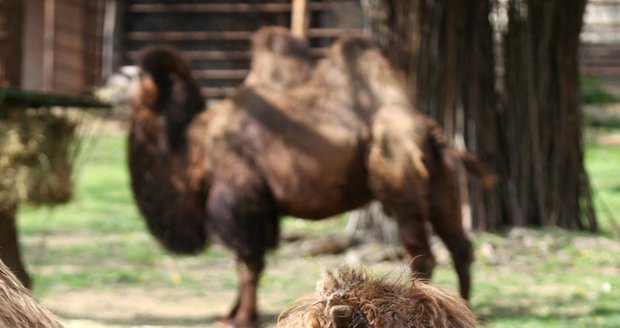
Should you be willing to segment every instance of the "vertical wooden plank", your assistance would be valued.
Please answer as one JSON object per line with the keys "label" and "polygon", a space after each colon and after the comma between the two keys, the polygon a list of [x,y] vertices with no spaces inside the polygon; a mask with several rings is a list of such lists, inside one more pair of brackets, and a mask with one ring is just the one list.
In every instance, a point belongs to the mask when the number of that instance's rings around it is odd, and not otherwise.
{"label": "vertical wooden plank", "polygon": [[54,85],[54,55],[56,27],[55,28],[56,5],[55,0],[45,0],[44,5],[44,39],[43,62],[43,87],[44,91],[53,91]]}
{"label": "vertical wooden plank", "polygon": [[90,87],[101,82],[101,68],[102,62],[101,58],[102,52],[102,42],[104,6],[104,1],[100,0],[83,0],[82,4],[84,13],[84,19],[82,35],[84,47],[85,47],[84,56],[85,69],[84,74],[85,87]]}
{"label": "vertical wooden plank", "polygon": [[291,30],[294,35],[303,38],[307,37],[307,33],[309,26],[309,0],[292,0],[291,26]]}
{"label": "vertical wooden plank", "polygon": [[21,83],[22,51],[23,27],[23,2],[16,0],[5,0],[0,2],[0,15],[2,19],[2,31],[0,31],[0,84],[7,84],[13,87],[19,87]]}
{"label": "vertical wooden plank", "polygon": [[98,0],[96,4],[95,12],[96,20],[96,26],[95,41],[93,47],[93,52],[92,61],[95,68],[93,72],[92,81],[92,85],[96,85],[102,82],[103,78],[102,71],[102,63],[103,41],[103,36],[105,5],[105,0]]}
{"label": "vertical wooden plank", "polygon": [[113,74],[116,67],[116,53],[120,53],[118,41],[119,38],[118,23],[120,11],[116,0],[105,0],[105,5],[103,23],[103,39],[101,65],[101,75],[106,78]]}

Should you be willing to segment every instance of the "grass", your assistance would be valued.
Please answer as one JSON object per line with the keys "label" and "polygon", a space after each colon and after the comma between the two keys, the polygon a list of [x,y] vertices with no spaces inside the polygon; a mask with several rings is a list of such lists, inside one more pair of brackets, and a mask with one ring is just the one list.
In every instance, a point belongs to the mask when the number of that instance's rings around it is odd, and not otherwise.
{"label": "grass", "polygon": [[616,217],[620,212],[620,172],[617,165],[620,161],[620,147],[613,145],[603,145],[591,144],[587,147],[585,156],[587,160],[586,165],[590,177],[594,192],[594,199],[599,219],[603,228],[608,231],[615,228],[617,229],[620,222],[620,217]]}
{"label": "grass", "polygon": [[582,99],[585,104],[590,104],[597,105],[610,103],[618,101],[617,100],[614,95],[607,91],[603,86],[601,82],[597,77],[588,75],[582,75],[580,79]]}
{"label": "grass", "polygon": [[[233,257],[221,247],[216,245],[197,257],[178,257],[165,253],[148,233],[133,203],[125,161],[125,142],[122,136],[99,136],[87,142],[77,173],[75,199],[69,204],[50,209],[25,206],[20,208],[19,223],[26,262],[35,280],[34,293],[63,318],[69,327],[122,327],[147,325],[167,327],[185,323],[194,327],[216,327],[215,319],[232,303],[237,284]],[[586,150],[587,167],[596,188],[595,201],[606,234],[602,237],[553,229],[538,231],[516,229],[502,235],[482,233],[475,236],[477,262],[474,268],[474,287],[472,306],[488,327],[620,327],[620,243],[612,238],[613,222],[602,213],[620,213],[620,148],[590,144]],[[268,258],[269,265],[261,282],[260,299],[265,321],[273,322],[278,312],[299,297],[311,293],[323,267],[337,266],[345,257],[328,255],[311,258],[299,257],[299,244],[286,244]],[[311,237],[342,231],[346,218],[341,217],[317,223],[287,218],[282,226],[284,230],[303,231]],[[435,283],[453,288],[457,284],[448,259],[438,251],[439,265],[434,277]],[[401,263],[376,263],[371,268],[381,274],[402,275],[404,269]]]}

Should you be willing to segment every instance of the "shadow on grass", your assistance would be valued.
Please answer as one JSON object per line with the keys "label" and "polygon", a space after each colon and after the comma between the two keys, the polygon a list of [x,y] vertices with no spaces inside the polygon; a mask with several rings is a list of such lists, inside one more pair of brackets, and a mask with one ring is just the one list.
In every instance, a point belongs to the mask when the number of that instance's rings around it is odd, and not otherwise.
{"label": "shadow on grass", "polygon": [[[226,324],[222,321],[223,314],[213,315],[209,315],[202,317],[187,318],[170,316],[161,317],[156,315],[137,315],[131,318],[122,319],[106,317],[102,317],[95,315],[76,315],[59,311],[53,311],[62,320],[86,320],[106,325],[125,326],[131,327],[140,326],[176,326],[180,325],[188,327],[194,326],[199,327],[210,326],[219,324],[223,326]],[[263,324],[275,324],[279,315],[278,313],[262,313],[259,321]]]}

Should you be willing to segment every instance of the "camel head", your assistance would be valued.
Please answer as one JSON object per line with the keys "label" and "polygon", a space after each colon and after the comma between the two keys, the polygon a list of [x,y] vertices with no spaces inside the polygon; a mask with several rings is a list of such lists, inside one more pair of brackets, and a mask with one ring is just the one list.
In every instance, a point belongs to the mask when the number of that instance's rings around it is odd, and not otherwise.
{"label": "camel head", "polygon": [[185,129],[194,116],[205,108],[205,101],[202,96],[198,85],[191,75],[191,65],[178,52],[171,48],[162,46],[154,46],[143,49],[139,54],[136,66],[125,66],[121,68],[119,73],[111,76],[105,86],[95,93],[98,97],[115,105],[128,105],[131,109],[133,118],[153,117],[163,121],[166,133],[165,144],[166,148],[173,151],[181,148],[185,141]]}
{"label": "camel head", "polygon": [[198,85],[191,75],[191,64],[172,48],[159,46],[143,49],[139,57],[138,66],[140,70],[140,76],[133,88],[134,94],[132,107],[137,111],[144,110],[148,111],[162,119],[165,125],[167,145],[173,152],[185,144],[185,129],[197,113],[203,111],[205,104]]}
{"label": "camel head", "polygon": [[317,285],[318,297],[289,311],[283,313],[277,325],[278,328],[304,327],[309,328],[367,328],[390,327],[419,327],[464,328],[477,326],[476,319],[464,300],[454,293],[430,285],[417,279],[410,281],[398,281],[392,282],[382,278],[371,277],[362,269],[344,265],[338,269],[327,271]]}

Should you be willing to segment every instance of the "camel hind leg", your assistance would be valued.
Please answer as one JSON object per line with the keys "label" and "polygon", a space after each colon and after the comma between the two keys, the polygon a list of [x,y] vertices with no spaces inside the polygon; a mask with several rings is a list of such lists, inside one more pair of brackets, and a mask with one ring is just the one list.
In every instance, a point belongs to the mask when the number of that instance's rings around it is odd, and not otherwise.
{"label": "camel hind leg", "polygon": [[421,121],[412,118],[409,109],[396,106],[384,106],[376,115],[372,123],[372,139],[370,147],[368,160],[369,186],[375,198],[380,201],[388,214],[398,222],[400,240],[410,259],[410,265],[413,272],[429,278],[435,265],[435,261],[429,243],[426,223],[429,217],[428,195],[428,175],[425,159],[426,150],[424,141],[425,135],[419,131],[425,131]]}
{"label": "camel hind leg", "polygon": [[393,192],[388,193],[383,193],[378,197],[387,213],[397,221],[399,238],[402,245],[406,253],[406,259],[409,264],[413,274],[421,278],[430,279],[435,265],[435,259],[430,246],[426,224],[428,215],[427,208],[424,203],[415,197],[406,197],[413,195],[408,192]]}
{"label": "camel hind leg", "polygon": [[470,293],[471,278],[470,267],[473,261],[473,247],[463,227],[458,201],[454,173],[442,164],[437,164],[431,173],[429,194],[430,220],[434,230],[446,246],[451,255],[458,278],[459,282],[460,293],[463,298],[468,300]]}
{"label": "camel hind leg", "polygon": [[430,279],[435,264],[435,260],[430,247],[426,223],[429,217],[426,192],[427,183],[425,178],[420,172],[409,167],[399,172],[403,173],[397,178],[384,169],[386,163],[385,158],[376,154],[369,161],[369,169],[370,175],[369,180],[370,186],[375,198],[381,202],[386,213],[397,221],[400,241],[404,248],[413,274]]}
{"label": "camel hind leg", "polygon": [[399,220],[398,223],[400,240],[407,254],[407,260],[414,275],[426,279],[430,279],[432,275],[432,272],[436,264],[435,259],[430,247],[427,230],[425,224],[425,220],[413,218],[408,220]]}

